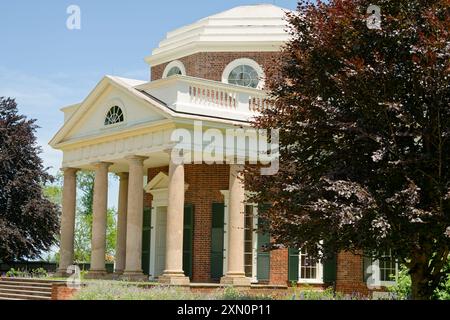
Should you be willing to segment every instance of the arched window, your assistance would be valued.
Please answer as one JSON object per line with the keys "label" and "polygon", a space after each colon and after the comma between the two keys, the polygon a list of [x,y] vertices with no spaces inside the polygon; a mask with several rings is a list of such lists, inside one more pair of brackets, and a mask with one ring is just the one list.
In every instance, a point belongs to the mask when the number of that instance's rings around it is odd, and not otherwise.
{"label": "arched window", "polygon": [[262,69],[257,62],[253,60],[245,58],[235,60],[228,64],[223,73],[222,78],[222,82],[246,87],[262,89],[264,81],[264,73]]}
{"label": "arched window", "polygon": [[167,76],[168,77],[175,75],[182,75],[182,72],[180,68],[176,66],[174,67],[173,67],[168,71]]}
{"label": "arched window", "polygon": [[105,118],[105,126],[114,124],[119,123],[124,121],[124,115],[122,109],[118,106],[113,106],[108,112]]}
{"label": "arched window", "polygon": [[166,78],[175,75],[186,75],[186,71],[184,65],[181,61],[177,60],[171,62],[165,67],[162,78]]}
{"label": "arched window", "polygon": [[248,87],[257,88],[260,80],[257,71],[252,67],[248,65],[241,65],[236,67],[232,70],[228,76],[228,83]]}

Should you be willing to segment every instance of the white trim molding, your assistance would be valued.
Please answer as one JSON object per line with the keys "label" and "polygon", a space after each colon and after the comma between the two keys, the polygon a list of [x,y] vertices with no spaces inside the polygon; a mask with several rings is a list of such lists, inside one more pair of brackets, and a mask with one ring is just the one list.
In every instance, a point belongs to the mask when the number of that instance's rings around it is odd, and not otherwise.
{"label": "white trim molding", "polygon": [[238,67],[242,65],[246,65],[252,67],[258,73],[259,81],[258,85],[256,89],[260,89],[264,88],[265,80],[265,76],[263,68],[258,64],[255,60],[247,58],[240,58],[234,60],[227,65],[224,70],[222,76],[222,82],[228,84],[229,84],[228,79],[231,72],[237,67]]}
{"label": "white trim molding", "polygon": [[316,271],[316,277],[314,278],[302,278],[302,256],[308,255],[307,253],[303,253],[302,250],[299,250],[299,256],[298,277],[298,283],[309,284],[323,284],[323,264],[319,261],[317,261],[314,267],[315,267]]}
{"label": "white trim molding", "polygon": [[167,78],[167,76],[170,70],[175,67],[179,68],[181,72],[181,75],[186,76],[186,70],[184,65],[181,61],[177,60],[175,60],[171,62],[165,67],[162,77],[163,78]]}

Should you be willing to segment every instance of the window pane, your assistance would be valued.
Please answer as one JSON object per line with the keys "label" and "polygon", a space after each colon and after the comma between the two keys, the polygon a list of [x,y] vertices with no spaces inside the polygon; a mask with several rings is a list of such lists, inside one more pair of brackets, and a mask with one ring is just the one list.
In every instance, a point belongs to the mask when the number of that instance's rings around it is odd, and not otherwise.
{"label": "window pane", "polygon": [[243,86],[256,88],[258,86],[259,82],[259,77],[257,72],[253,67],[246,65],[241,65],[232,70],[229,75],[228,80],[229,83]]}
{"label": "window pane", "polygon": [[172,67],[167,74],[167,77],[169,77],[173,75],[181,75],[182,73],[180,68],[178,67]]}

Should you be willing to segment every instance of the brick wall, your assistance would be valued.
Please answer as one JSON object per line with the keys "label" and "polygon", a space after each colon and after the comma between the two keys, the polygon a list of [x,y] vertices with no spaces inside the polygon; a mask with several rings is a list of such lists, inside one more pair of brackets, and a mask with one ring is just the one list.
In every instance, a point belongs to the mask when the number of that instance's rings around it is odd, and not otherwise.
{"label": "brick wall", "polygon": [[54,284],[56,283],[52,284],[51,300],[71,300],[75,294],[80,290],[78,289],[70,288],[65,284]]}
{"label": "brick wall", "polygon": [[356,293],[357,292],[364,295],[368,295],[369,291],[366,284],[363,280],[363,261],[361,255],[356,255],[352,253],[343,251],[338,254],[337,259],[336,289],[336,291],[348,294]]}
{"label": "brick wall", "polygon": [[[221,81],[223,72],[226,66],[235,59],[244,58],[249,58],[255,60],[264,70],[272,65],[273,59],[280,55],[276,52],[205,52],[201,53],[198,53],[177,59],[183,63],[186,69],[186,75],[196,77],[217,81]],[[165,68],[169,62],[151,67],[151,79],[154,80],[161,79]]]}
{"label": "brick wall", "polygon": [[275,285],[284,285],[288,284],[288,249],[278,249],[270,252],[270,279],[269,283]]}

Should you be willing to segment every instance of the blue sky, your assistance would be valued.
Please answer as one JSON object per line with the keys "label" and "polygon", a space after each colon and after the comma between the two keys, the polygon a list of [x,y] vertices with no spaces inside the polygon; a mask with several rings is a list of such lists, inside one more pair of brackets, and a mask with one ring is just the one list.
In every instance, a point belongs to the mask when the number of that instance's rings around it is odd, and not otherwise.
{"label": "blue sky", "polygon": [[[42,158],[52,174],[56,174],[61,162],[61,153],[48,147],[48,142],[63,122],[63,116],[59,109],[64,106],[82,101],[99,80],[106,74],[145,80],[149,80],[149,69],[144,60],[164,37],[167,32],[207,16],[241,5],[264,3],[260,0],[188,0],[151,1],[139,0],[120,1],[94,0],[48,0],[34,1],[17,0],[0,2],[0,96],[8,96],[16,98],[21,113],[38,120],[37,124],[41,127],[38,132],[38,140],[43,149]],[[66,28],[67,7],[74,4],[81,8],[81,30],[70,30]],[[265,1],[289,9],[296,9],[296,0]],[[112,179],[110,186],[110,206],[116,206],[117,183]]]}

